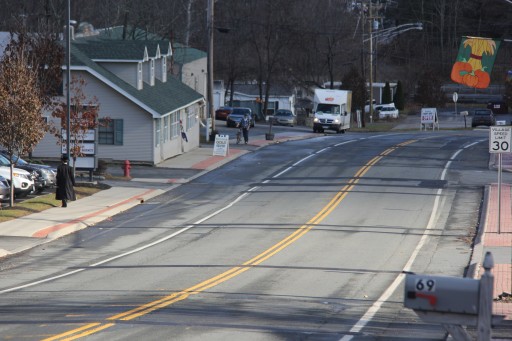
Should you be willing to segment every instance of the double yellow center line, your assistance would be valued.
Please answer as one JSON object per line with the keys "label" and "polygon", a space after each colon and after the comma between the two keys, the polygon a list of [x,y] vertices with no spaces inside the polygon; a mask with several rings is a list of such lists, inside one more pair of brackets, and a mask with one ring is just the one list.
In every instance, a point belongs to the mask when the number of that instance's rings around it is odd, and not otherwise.
{"label": "double yellow center line", "polygon": [[232,268],[218,275],[179,292],[173,293],[162,298],[148,303],[127,311],[107,318],[105,322],[95,322],[43,340],[44,341],[68,341],[78,339],[101,331],[115,325],[115,321],[129,321],[148,314],[156,310],[166,307],[189,297],[189,295],[197,294],[224,282],[258,265],[284,249],[296,241],[308,232],[315,226],[321,223],[339,204],[369,170],[373,166],[385,156],[388,155],[398,148],[405,146],[417,140],[411,140],[399,144],[384,151],[380,154],[372,159],[357,171],[355,175],[329,202],[326,206],[305,224],[301,226],[288,236],[255,257],[238,266]]}

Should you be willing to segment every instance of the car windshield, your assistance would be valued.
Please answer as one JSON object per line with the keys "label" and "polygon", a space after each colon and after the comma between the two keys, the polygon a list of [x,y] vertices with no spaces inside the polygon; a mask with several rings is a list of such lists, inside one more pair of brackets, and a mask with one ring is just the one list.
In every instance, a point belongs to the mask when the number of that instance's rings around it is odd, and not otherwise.
{"label": "car windshield", "polygon": [[490,116],[491,113],[488,111],[477,111],[476,110],[475,115],[486,116]]}
{"label": "car windshield", "polygon": [[276,116],[293,116],[293,114],[291,112],[287,111],[278,111],[276,114]]}
{"label": "car windshield", "polygon": [[340,109],[339,105],[332,104],[328,104],[320,103],[317,107],[317,112],[329,113],[333,113],[335,114],[340,113]]}
{"label": "car windshield", "polygon": [[1,155],[0,156],[0,165],[3,166],[10,166],[10,164],[9,160],[5,157]]}
{"label": "car windshield", "polygon": [[[13,154],[12,159],[15,164],[22,165],[26,165],[29,163],[20,158],[16,155],[14,155]],[[2,154],[1,156],[5,158],[8,162],[8,158],[6,154]]]}
{"label": "car windshield", "polygon": [[251,114],[251,110],[244,108],[233,108],[233,112],[232,110],[231,115],[237,115],[244,116],[246,114]]}

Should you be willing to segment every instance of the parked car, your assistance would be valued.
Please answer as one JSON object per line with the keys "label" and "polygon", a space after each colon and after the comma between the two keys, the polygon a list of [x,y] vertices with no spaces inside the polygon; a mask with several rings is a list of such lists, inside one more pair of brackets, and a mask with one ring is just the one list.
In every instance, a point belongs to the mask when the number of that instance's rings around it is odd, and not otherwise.
{"label": "parked car", "polygon": [[399,110],[395,108],[394,104],[385,104],[387,105],[383,105],[379,106],[378,113],[379,119],[393,118],[394,119],[398,118],[399,114]]}
{"label": "parked car", "polygon": [[22,198],[35,191],[35,186],[32,174],[24,170],[17,168],[13,168],[13,179],[11,182],[11,172],[9,163],[6,167],[5,165],[0,165],[0,175],[8,181],[10,185],[14,186],[14,193],[15,197]]}
{"label": "parked car", "polygon": [[231,107],[219,107],[215,112],[215,119],[222,120],[226,120],[228,116],[233,110],[233,108]]}
{"label": "parked car", "polygon": [[9,183],[5,177],[0,176],[0,201],[4,201],[9,199],[10,197],[10,187]]}
{"label": "parked car", "polygon": [[288,125],[293,127],[296,123],[296,117],[292,112],[292,111],[284,109],[280,109],[274,114],[273,119],[273,124],[284,125]]}
{"label": "parked car", "polygon": [[[34,174],[35,178],[34,180],[36,187],[36,191],[40,192],[45,189],[54,187],[56,183],[56,168],[52,167],[48,165],[40,164],[30,163],[24,160],[17,155],[13,155],[13,162],[15,163],[15,167],[18,168],[23,169]],[[8,160],[9,156],[7,152],[3,150],[4,151],[0,151],[0,156],[4,157]]]}
{"label": "parked car", "polygon": [[472,127],[475,127],[483,125],[488,126],[494,126],[496,122],[495,117],[491,109],[477,109],[473,112],[472,123]]}
{"label": "parked car", "polygon": [[255,123],[255,116],[250,108],[240,107],[234,107],[232,113],[228,115],[226,122],[226,126],[229,127],[237,127],[237,126],[242,119],[247,113],[250,115],[251,119],[251,127],[254,127]]}
{"label": "parked car", "polygon": [[508,112],[508,105],[504,102],[488,102],[487,107],[487,109],[491,109],[493,111],[494,115],[501,114],[507,114]]}
{"label": "parked car", "polygon": [[[367,100],[365,104],[364,111],[365,113],[369,113],[370,109],[369,100]],[[372,101],[373,110],[376,111],[376,101],[374,98]]]}

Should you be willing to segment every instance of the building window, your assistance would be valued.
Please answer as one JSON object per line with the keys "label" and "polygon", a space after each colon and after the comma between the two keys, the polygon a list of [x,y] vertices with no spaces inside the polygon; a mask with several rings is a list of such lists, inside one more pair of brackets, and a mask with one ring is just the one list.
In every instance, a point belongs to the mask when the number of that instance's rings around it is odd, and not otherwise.
{"label": "building window", "polygon": [[155,147],[159,145],[160,144],[161,130],[161,119],[157,118],[156,120],[155,118]]}
{"label": "building window", "polygon": [[143,82],[142,67],[142,63],[139,62],[138,64],[137,79],[137,86],[139,90],[143,88]]}
{"label": "building window", "polygon": [[163,138],[164,142],[168,140],[169,138],[169,116],[165,116],[164,119],[164,125]]}
{"label": "building window", "polygon": [[193,127],[196,123],[196,114],[194,110],[192,110],[186,109],[185,111],[187,120],[186,123],[186,127],[187,131]]}
{"label": "building window", "polygon": [[99,119],[98,136],[98,143],[108,145],[123,145],[123,119]]}
{"label": "building window", "polygon": [[179,119],[179,113],[176,112],[171,114],[171,139],[173,139],[177,137],[180,133],[180,129],[179,124],[180,124]]}

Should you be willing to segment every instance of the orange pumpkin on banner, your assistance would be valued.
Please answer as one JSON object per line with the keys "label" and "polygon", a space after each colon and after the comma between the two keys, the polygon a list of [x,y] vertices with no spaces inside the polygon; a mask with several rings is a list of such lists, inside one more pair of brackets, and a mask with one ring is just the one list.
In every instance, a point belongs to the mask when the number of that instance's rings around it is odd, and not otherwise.
{"label": "orange pumpkin on banner", "polygon": [[472,67],[469,63],[461,61],[457,61],[459,62],[455,62],[452,68],[451,77],[452,80],[457,83],[463,83],[463,78],[464,76],[472,71]]}
{"label": "orange pumpkin on banner", "polygon": [[479,88],[483,89],[488,87],[490,83],[490,74],[482,70],[476,70],[474,73],[478,80],[477,85],[476,83],[475,88]]}
{"label": "orange pumpkin on banner", "polygon": [[470,72],[462,77],[462,84],[464,84],[470,87],[475,87],[478,83],[478,77]]}

